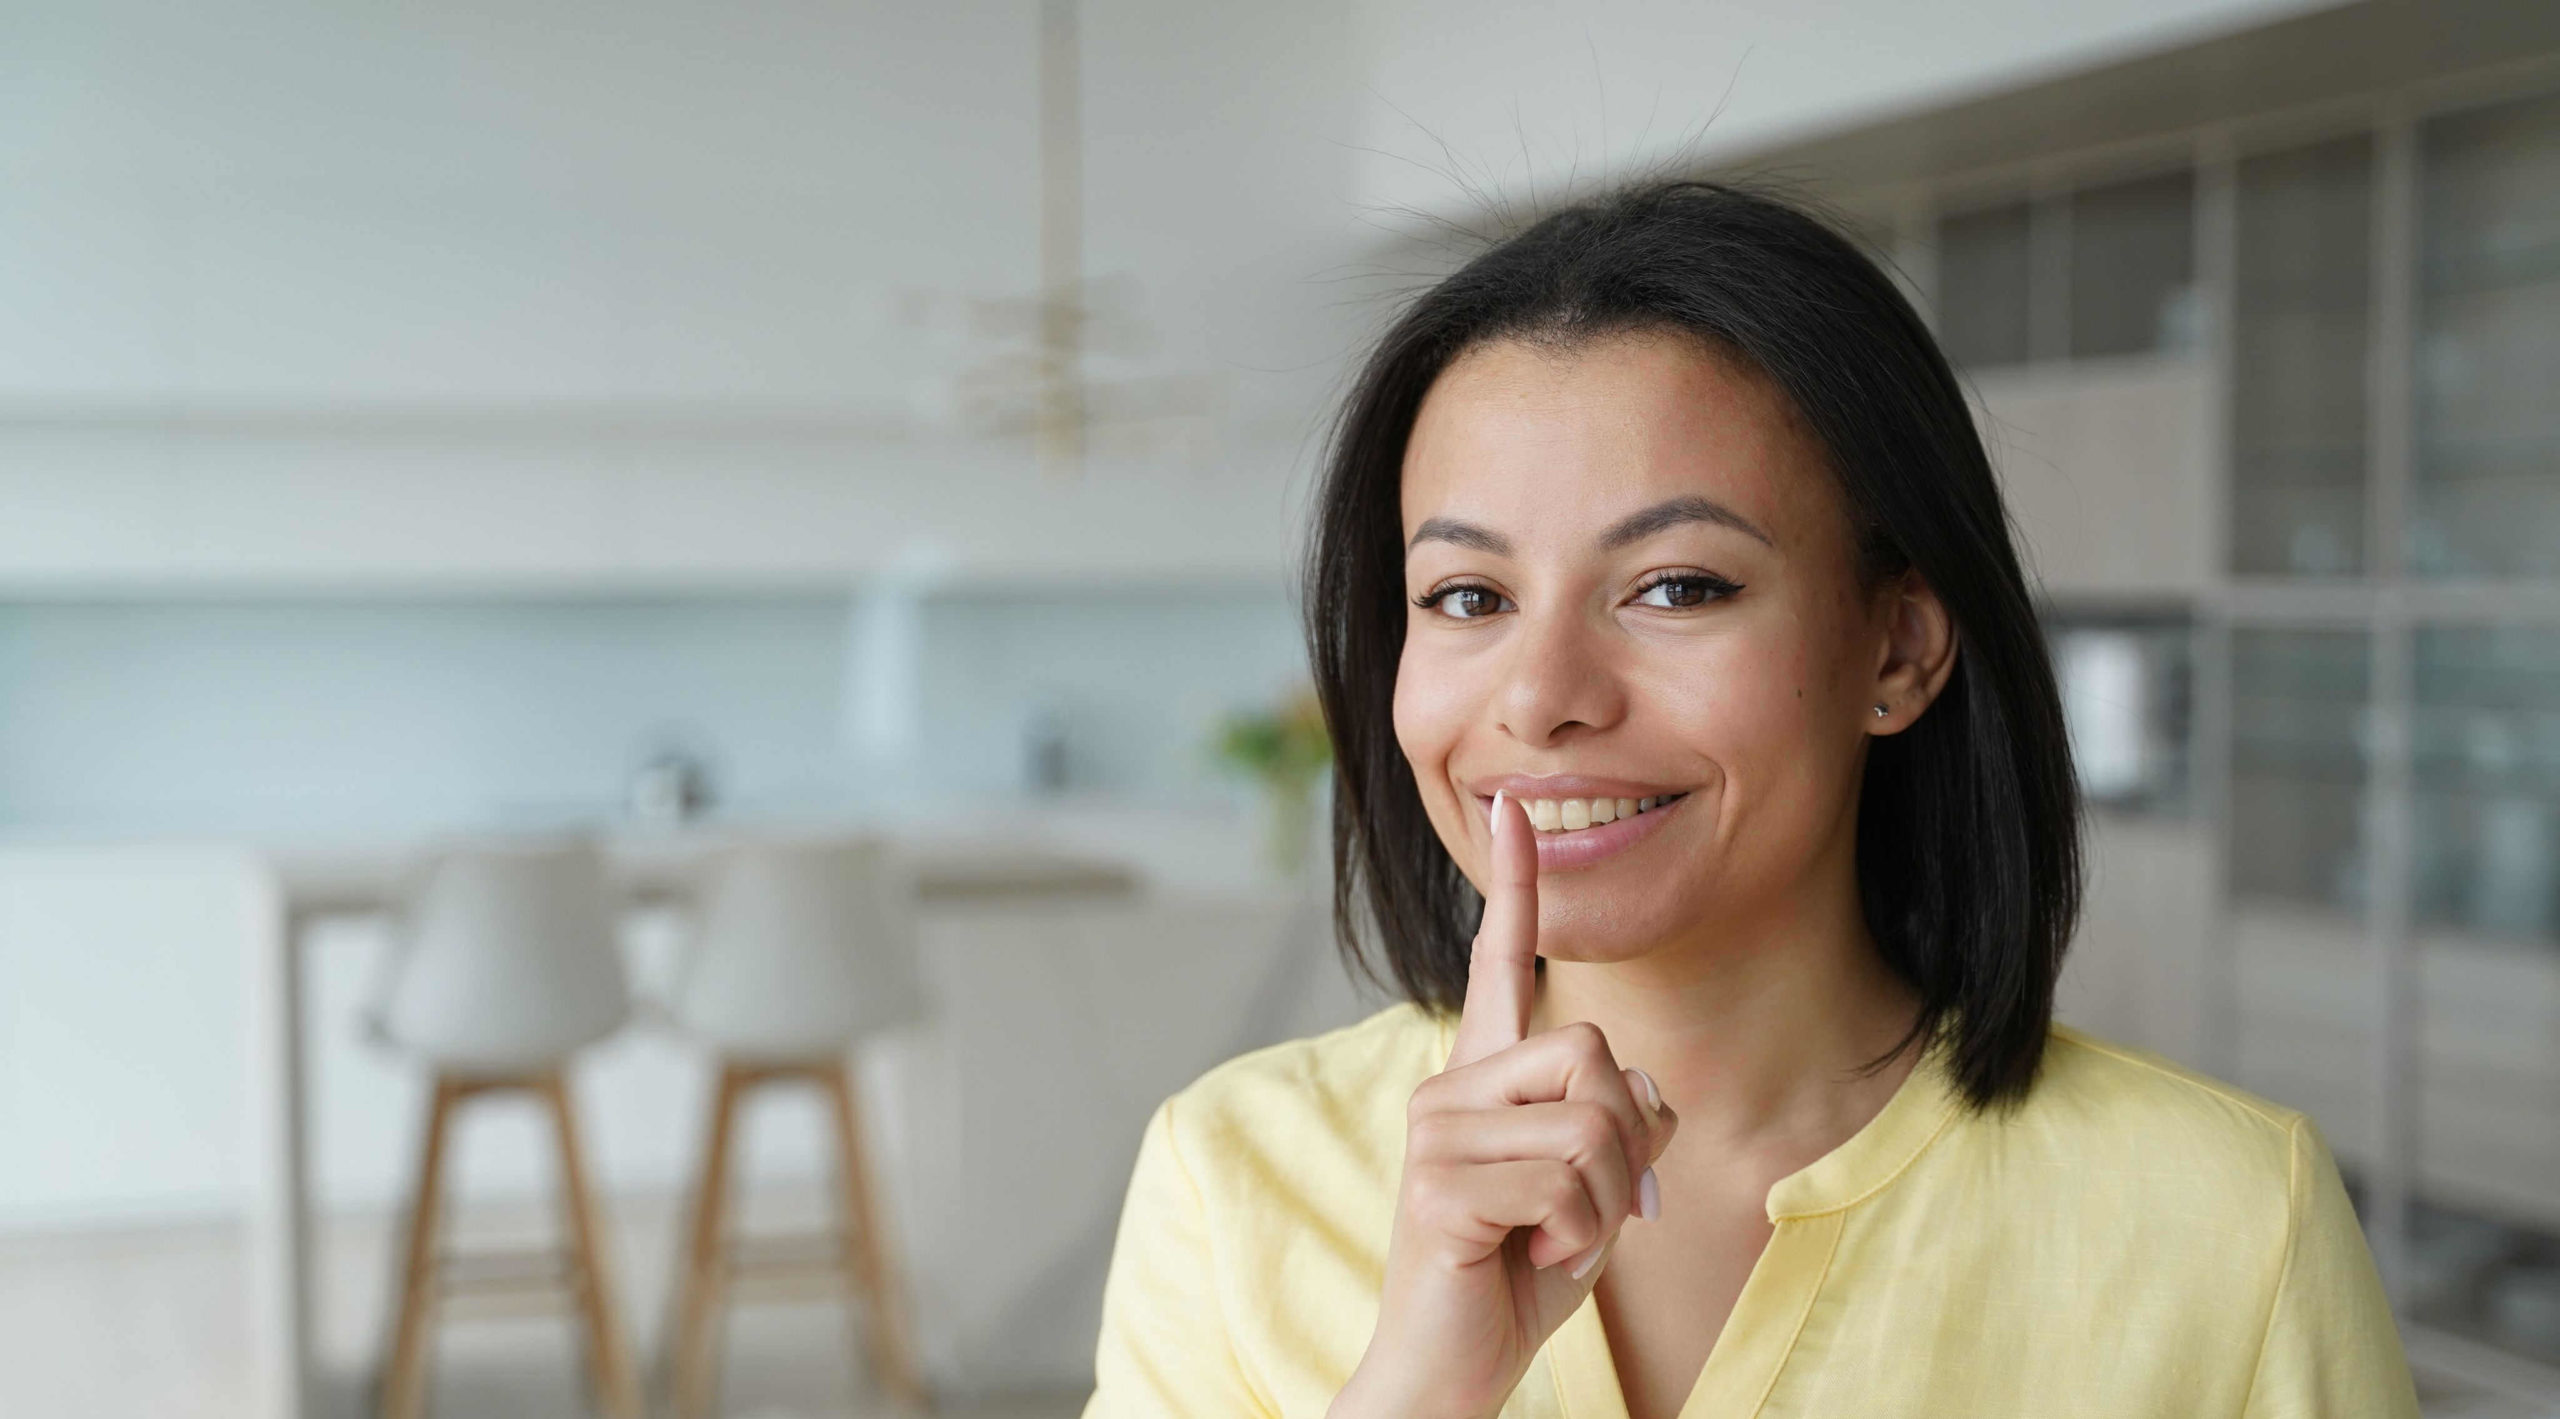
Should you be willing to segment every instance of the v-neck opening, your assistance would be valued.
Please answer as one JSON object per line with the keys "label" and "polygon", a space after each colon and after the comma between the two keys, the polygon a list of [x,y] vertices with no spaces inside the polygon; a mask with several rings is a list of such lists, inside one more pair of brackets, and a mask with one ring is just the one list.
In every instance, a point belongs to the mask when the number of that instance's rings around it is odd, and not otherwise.
{"label": "v-neck opening", "polygon": [[[1766,1206],[1773,1227],[1676,1419],[1750,1419],[1758,1414],[1793,1350],[1829,1270],[1850,1211],[1888,1186],[1934,1141],[1953,1117],[1958,1097],[1937,1050],[1925,1052],[1875,1116],[1830,1152],[1772,1184]],[[1548,1341],[1557,1407],[1565,1419],[1629,1419],[1625,1398],[1594,1289]]]}
{"label": "v-neck opening", "polygon": [[[1795,1344],[1828,1270],[1846,1214],[1837,1211],[1810,1218],[1789,1219],[1776,1225],[1678,1413],[1677,1419],[1744,1419],[1757,1413]],[[1627,1419],[1629,1411],[1594,1291],[1568,1318],[1550,1340],[1557,1405],[1566,1419]]]}

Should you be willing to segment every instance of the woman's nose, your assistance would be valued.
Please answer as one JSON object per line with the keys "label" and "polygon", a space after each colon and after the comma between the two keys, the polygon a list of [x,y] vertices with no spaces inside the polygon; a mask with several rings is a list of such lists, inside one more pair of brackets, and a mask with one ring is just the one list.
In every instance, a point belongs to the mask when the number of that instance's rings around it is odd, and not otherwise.
{"label": "woman's nose", "polygon": [[1560,608],[1543,613],[1520,612],[1495,707],[1502,727],[1517,741],[1541,748],[1615,724],[1625,713],[1623,687],[1609,660],[1605,634],[1576,612]]}

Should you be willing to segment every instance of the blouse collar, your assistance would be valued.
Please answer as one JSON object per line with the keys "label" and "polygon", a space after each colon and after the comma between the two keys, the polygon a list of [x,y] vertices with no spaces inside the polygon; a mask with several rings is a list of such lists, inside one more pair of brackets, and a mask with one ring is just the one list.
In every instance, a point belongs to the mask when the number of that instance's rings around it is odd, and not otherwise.
{"label": "blouse collar", "polygon": [[[1850,1137],[1808,1165],[1774,1182],[1767,1195],[1767,1214],[1772,1223],[1818,1216],[1856,1205],[1886,1188],[1935,1141],[1955,1116],[1963,1098],[1947,1068],[1943,1035],[1940,1043],[1925,1050],[1880,1111]],[[1454,1043],[1454,1016],[1438,1015],[1439,1057],[1444,1063]]]}
{"label": "blouse collar", "polygon": [[1922,1053],[1888,1101],[1866,1124],[1826,1154],[1773,1184],[1767,1196],[1767,1215],[1773,1223],[1816,1216],[1854,1206],[1890,1186],[1941,1134],[1961,1105],[1961,1095],[1947,1069],[1944,1047],[1935,1045]]}

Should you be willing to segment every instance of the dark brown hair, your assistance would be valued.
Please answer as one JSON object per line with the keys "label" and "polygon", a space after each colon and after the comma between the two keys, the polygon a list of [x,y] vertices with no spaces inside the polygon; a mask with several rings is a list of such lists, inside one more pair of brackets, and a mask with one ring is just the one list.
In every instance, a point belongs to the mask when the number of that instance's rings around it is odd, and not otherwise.
{"label": "dark brown hair", "polygon": [[1404,996],[1436,1012],[1460,1008],[1481,901],[1436,836],[1392,727],[1392,697],[1406,623],[1399,493],[1405,445],[1426,391],[1457,355],[1494,339],[1571,343],[1631,332],[1686,332],[1778,385],[1823,448],[1850,512],[1860,574],[1868,586],[1915,568],[1947,607],[1960,649],[1940,695],[1911,726],[1870,745],[1857,832],[1859,887],[1866,921],[1885,959],[1921,996],[1920,1019],[1877,1068],[1911,1045],[1946,1048],[1950,1073],[1977,1109],[2023,1098],[2041,1060],[2060,963],[2081,909],[2080,799],[2048,650],[2011,538],[2006,511],[1960,386],[1925,325],[1877,263],[1808,210],[1763,191],[1720,182],[1653,182],[1559,210],[1486,250],[1406,306],[1360,371],[1335,424],[1306,564],[1305,601],[1315,685],[1337,748],[1333,807],[1334,912],[1339,946],[1358,971],[1380,980],[1367,938]]}

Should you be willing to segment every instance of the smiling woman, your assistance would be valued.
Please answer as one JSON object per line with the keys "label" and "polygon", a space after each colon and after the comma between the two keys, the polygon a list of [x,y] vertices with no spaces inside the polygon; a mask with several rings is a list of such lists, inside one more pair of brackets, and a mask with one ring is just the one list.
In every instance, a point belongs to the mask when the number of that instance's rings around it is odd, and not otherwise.
{"label": "smiling woman", "polygon": [[1312,661],[1337,755],[1336,916],[1345,951],[1408,997],[1356,1027],[1231,1060],[1163,1104],[1140,1145],[1108,1286],[1091,1415],[1923,1416],[2415,1415],[2396,1332],[2327,1145],[2305,1115],[2053,1022],[2053,990],[2081,902],[2079,803],[2052,672],[2001,500],[1958,386],[1925,327],[1877,266],[1813,216],[1772,197],[1717,184],[1650,185],[1557,213],[1483,254],[1408,308],[1370,360],[1344,411],[1320,505],[1307,585]]}

